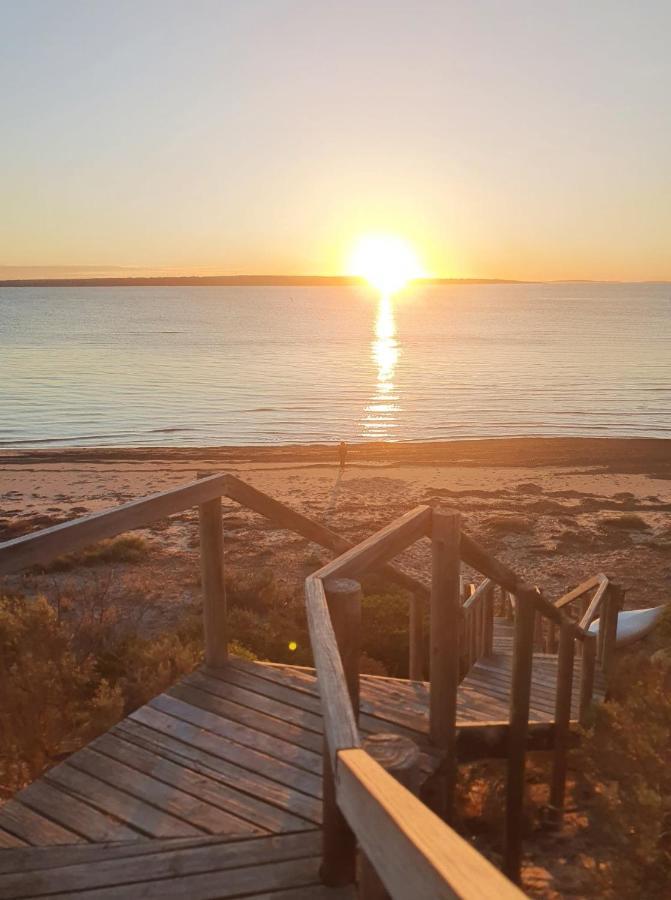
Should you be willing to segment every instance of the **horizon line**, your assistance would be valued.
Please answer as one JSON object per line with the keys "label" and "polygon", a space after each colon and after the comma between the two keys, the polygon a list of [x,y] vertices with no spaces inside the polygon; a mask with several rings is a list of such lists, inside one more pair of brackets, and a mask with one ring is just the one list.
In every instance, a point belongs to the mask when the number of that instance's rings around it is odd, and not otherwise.
{"label": "horizon line", "polygon": [[[22,278],[0,279],[0,287],[12,287],[143,286],[339,286],[367,286],[366,278],[350,275],[287,275],[237,274],[233,275],[178,275],[114,276]],[[670,284],[671,279],[598,279],[574,278],[550,279],[470,278],[432,277],[428,276],[410,280],[407,284],[426,285],[457,284],[580,284]]]}

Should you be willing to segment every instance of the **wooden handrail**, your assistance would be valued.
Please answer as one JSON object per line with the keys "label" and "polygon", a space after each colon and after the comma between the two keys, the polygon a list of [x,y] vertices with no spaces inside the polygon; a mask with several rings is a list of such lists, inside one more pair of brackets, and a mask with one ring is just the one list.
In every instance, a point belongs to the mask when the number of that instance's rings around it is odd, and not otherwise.
{"label": "wooden handrail", "polygon": [[336,559],[316,571],[314,575],[322,579],[337,577],[353,577],[371,568],[375,568],[392,558],[420,538],[430,534],[432,507],[421,505],[400,517],[356,546],[346,551]]}
{"label": "wooden handrail", "polygon": [[[354,544],[320,523],[294,510],[233,475],[227,475],[225,496],[258,513],[314,543],[340,554],[354,547]],[[390,580],[427,600],[430,596],[430,589],[427,585],[405,572],[386,563],[380,570]]]}
{"label": "wooden handrail", "polygon": [[310,636],[322,705],[325,732],[332,764],[335,768],[336,757],[338,750],[360,747],[360,739],[348,690],[342,663],[328,609],[323,582],[316,574],[307,578],[305,582],[306,608]]}
{"label": "wooden handrail", "polygon": [[366,855],[374,865],[379,876],[394,900],[446,900],[450,898],[465,900],[520,900],[524,895],[487,860],[387,772],[365,750],[342,750],[338,755],[338,800]]}
{"label": "wooden handrail", "polygon": [[599,573],[586,580],[554,602],[556,608],[561,609],[576,600],[595,587],[599,586],[607,578],[603,573]]}
{"label": "wooden handrail", "polygon": [[[521,601],[531,603],[536,611],[558,625],[568,623],[575,626],[574,636],[581,641],[587,640],[588,636],[584,629],[574,623],[554,604],[545,598],[537,588],[530,585],[519,579],[515,572],[493,556],[471,537],[462,532],[461,539],[461,557],[469,565],[477,570],[497,584],[503,587]],[[582,593],[589,590],[588,586]]]}
{"label": "wooden handrail", "polygon": [[492,580],[486,577],[477,587],[473,593],[469,596],[463,604],[462,609],[465,612],[477,604],[485,600],[494,584]]}
{"label": "wooden handrail", "polygon": [[601,576],[602,580],[589,605],[583,616],[579,622],[579,628],[586,631],[596,617],[599,608],[609,588],[610,583],[606,576]]}
{"label": "wooden handrail", "polygon": [[149,524],[154,521],[222,496],[226,489],[227,475],[215,475],[182,486],[132,501],[115,508],[95,513],[30,534],[22,536],[0,544],[0,575],[6,575],[31,565],[48,562],[58,556],[75,551],[98,541]]}

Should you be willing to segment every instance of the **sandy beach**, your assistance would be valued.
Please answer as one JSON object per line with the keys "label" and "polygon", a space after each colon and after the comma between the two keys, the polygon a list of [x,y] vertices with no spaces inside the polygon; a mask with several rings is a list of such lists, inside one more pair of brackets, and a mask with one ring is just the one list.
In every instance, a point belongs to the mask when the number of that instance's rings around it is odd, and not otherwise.
{"label": "sandy beach", "polygon": [[[5,451],[0,457],[0,538],[4,540],[195,479],[200,472],[229,471],[353,540],[359,540],[419,503],[441,503],[461,510],[465,528],[553,598],[599,570],[619,580],[627,590],[627,607],[643,607],[671,600],[671,442],[660,440],[566,438],[481,440],[443,443],[360,444],[349,447],[345,472],[340,476],[335,446],[172,449],[82,449]],[[310,563],[327,553],[226,501],[227,560],[232,572],[271,567],[290,587],[298,587]],[[189,597],[197,555],[197,525],[195,509],[146,530],[153,550],[144,566],[160,575],[161,601],[169,607]],[[424,580],[429,576],[427,549],[420,544],[398,561]]]}

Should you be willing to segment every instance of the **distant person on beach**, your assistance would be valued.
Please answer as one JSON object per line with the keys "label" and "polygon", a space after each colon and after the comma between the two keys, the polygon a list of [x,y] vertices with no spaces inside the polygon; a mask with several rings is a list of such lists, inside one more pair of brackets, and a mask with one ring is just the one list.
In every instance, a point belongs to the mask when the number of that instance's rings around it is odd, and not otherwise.
{"label": "distant person on beach", "polygon": [[342,472],[344,471],[346,463],[347,451],[347,445],[345,441],[341,441],[339,444],[338,451],[340,470]]}

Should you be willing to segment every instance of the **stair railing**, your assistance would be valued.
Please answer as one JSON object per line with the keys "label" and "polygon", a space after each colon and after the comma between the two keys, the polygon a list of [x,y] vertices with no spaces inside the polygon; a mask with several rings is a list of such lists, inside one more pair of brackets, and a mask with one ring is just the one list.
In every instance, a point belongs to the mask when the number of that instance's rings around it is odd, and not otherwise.
{"label": "stair railing", "polygon": [[[343,554],[339,559],[305,581],[308,618],[322,701],[328,753],[324,779],[332,778],[332,803],[325,784],[324,829],[325,852],[343,824],[357,840],[394,900],[425,900],[454,897],[476,900],[493,896],[507,900],[522,898],[520,892],[488,861],[388,773],[361,746],[355,714],[358,678],[353,676],[355,654],[347,649],[354,635],[346,629],[354,623],[361,592],[335,589],[330,607],[322,575],[329,578],[380,566],[387,576],[413,591],[415,599],[415,668],[421,660],[421,605],[429,592],[424,585],[387,563],[408,543],[431,534],[434,548],[434,572],[430,603],[437,609],[431,649],[434,673],[445,679],[432,704],[432,730],[453,746],[458,670],[459,560],[459,515],[421,507],[355,548],[338,535],[230,475],[217,474],[0,544],[0,577],[137,528],[197,506],[199,511],[205,654],[206,665],[219,668],[227,663],[227,624],[224,579],[224,548],[221,499],[226,496],[316,543]],[[354,839],[341,844],[349,859],[340,859],[343,868],[334,877],[353,881]]]}

